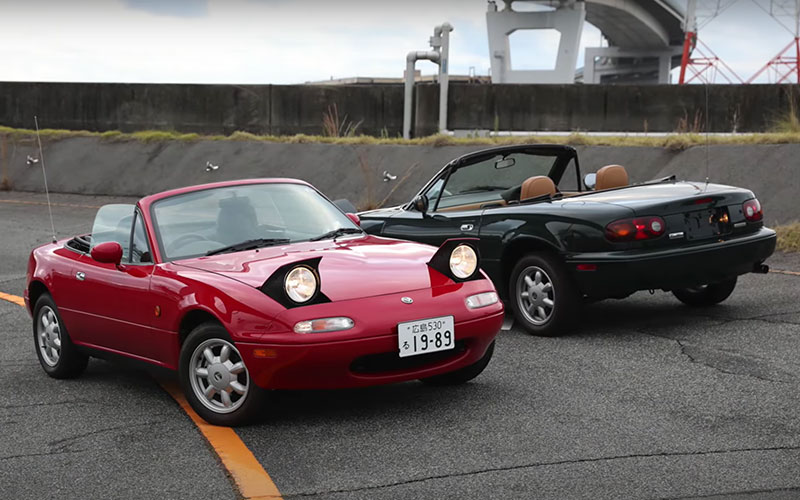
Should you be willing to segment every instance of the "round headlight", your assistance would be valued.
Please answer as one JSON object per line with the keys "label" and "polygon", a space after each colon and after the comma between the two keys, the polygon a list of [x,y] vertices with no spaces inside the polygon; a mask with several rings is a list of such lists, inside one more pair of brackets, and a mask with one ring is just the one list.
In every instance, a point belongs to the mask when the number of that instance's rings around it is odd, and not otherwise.
{"label": "round headlight", "polygon": [[285,289],[286,293],[291,300],[300,303],[306,302],[314,296],[317,290],[318,283],[314,272],[306,267],[300,266],[291,270],[287,275],[285,281]]}
{"label": "round headlight", "polygon": [[478,262],[477,255],[471,246],[462,244],[458,246],[452,251],[449,262],[450,269],[454,276],[461,279],[465,279],[473,275],[477,268]]}

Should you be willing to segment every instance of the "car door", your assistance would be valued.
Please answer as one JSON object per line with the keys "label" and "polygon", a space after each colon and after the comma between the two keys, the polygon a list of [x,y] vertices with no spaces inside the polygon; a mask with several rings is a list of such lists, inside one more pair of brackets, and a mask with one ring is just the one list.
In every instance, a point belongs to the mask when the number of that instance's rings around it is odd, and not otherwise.
{"label": "car door", "polygon": [[413,210],[404,210],[386,220],[383,226],[382,235],[394,238],[416,241],[432,245],[439,246],[448,239],[462,237],[477,237],[479,232],[482,209],[459,212],[435,213],[423,213]]}
{"label": "car door", "polygon": [[82,317],[80,326],[84,342],[95,347],[151,360],[158,359],[156,333],[150,328],[155,316],[155,305],[150,292],[150,280],[154,267],[141,216],[137,209],[134,214],[126,242],[121,236],[119,242],[123,247],[123,259],[120,266],[95,261],[89,254],[82,255],[74,264],[75,279],[79,284],[75,289],[80,291],[75,299],[76,309]]}

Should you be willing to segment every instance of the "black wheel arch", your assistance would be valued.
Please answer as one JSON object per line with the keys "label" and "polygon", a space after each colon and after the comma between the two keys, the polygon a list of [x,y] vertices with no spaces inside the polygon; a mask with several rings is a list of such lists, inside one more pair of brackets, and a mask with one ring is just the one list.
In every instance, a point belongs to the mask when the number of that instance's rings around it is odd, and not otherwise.
{"label": "black wheel arch", "polygon": [[501,261],[502,265],[501,283],[495,283],[496,287],[503,298],[508,298],[508,285],[511,274],[517,262],[524,256],[532,252],[542,252],[547,253],[561,259],[563,252],[551,243],[543,239],[531,236],[520,236],[508,243],[503,250]]}
{"label": "black wheel arch", "polygon": [[50,294],[50,292],[46,285],[42,281],[34,280],[29,283],[28,289],[28,294],[31,312],[32,313],[36,303],[40,297],[44,294]]}
{"label": "black wheel arch", "polygon": [[222,325],[222,322],[215,316],[206,310],[200,309],[192,309],[184,314],[179,325],[179,346],[182,346],[185,340],[194,329],[202,324],[212,322]]}

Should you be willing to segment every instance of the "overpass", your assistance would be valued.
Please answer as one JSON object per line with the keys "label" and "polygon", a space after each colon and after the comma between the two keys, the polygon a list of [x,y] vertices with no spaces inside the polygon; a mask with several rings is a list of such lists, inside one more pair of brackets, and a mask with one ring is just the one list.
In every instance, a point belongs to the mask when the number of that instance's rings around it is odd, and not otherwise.
{"label": "overpass", "polygon": [[[503,0],[504,6],[500,9],[495,1],[490,1],[487,16],[487,23],[493,83],[573,83],[577,79],[587,83],[633,82],[640,83],[669,83],[669,71],[679,64],[683,41],[685,8],[679,0]],[[509,35],[520,30],[540,30],[544,29],[558,30],[560,37],[555,66],[553,70],[527,70],[513,69]],[[585,65],[582,70],[577,68],[580,40],[585,21],[598,28],[608,42],[608,47],[586,47]],[[537,4],[540,10],[515,10],[515,6],[526,3]]]}

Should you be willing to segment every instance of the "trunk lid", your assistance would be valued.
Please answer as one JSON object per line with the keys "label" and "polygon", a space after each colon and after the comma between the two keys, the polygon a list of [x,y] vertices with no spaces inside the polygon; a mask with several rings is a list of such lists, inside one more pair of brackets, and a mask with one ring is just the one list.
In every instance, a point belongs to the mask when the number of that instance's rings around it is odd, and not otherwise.
{"label": "trunk lid", "polygon": [[579,198],[583,199],[613,204],[630,208],[637,217],[659,216],[665,220],[666,227],[664,236],[652,242],[645,242],[646,246],[666,246],[684,244],[688,242],[698,242],[735,234],[742,234],[756,231],[761,224],[747,224],[742,211],[742,204],[755,196],[748,190],[724,185],[682,181],[647,184],[589,194]]}

